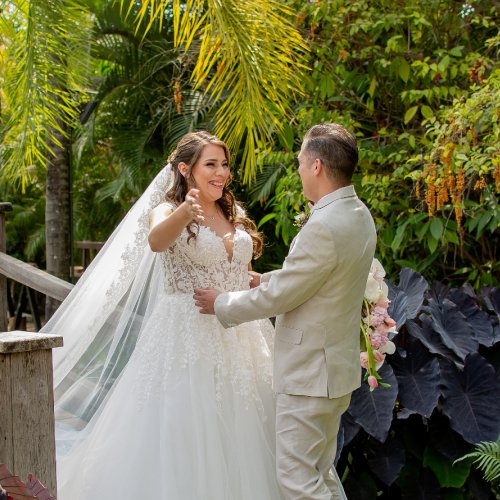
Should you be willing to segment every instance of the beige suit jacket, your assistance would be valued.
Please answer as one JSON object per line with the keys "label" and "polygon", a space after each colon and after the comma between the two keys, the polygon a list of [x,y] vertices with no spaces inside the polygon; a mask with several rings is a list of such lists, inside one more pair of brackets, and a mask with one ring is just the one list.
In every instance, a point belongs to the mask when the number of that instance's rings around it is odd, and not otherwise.
{"label": "beige suit jacket", "polygon": [[227,328],[252,320],[276,316],[276,332],[274,356],[274,390],[279,393],[334,398],[350,393],[360,385],[360,324],[361,308],[368,274],[374,255],[376,240],[375,225],[367,207],[360,201],[352,185],[337,190],[325,196],[316,204],[310,217],[293,242],[282,269],[262,275],[260,286],[251,290],[225,293],[219,295],[215,303],[215,312],[221,323]]}

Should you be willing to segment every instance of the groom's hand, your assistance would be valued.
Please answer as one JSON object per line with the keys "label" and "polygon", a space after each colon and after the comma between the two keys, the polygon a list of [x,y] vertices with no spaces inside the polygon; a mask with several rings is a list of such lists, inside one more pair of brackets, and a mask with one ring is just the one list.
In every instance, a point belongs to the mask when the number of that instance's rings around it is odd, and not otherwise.
{"label": "groom's hand", "polygon": [[214,307],[214,303],[216,299],[222,292],[216,289],[212,288],[203,288],[201,289],[195,289],[193,297],[195,301],[195,305],[200,308],[200,314],[215,314]]}

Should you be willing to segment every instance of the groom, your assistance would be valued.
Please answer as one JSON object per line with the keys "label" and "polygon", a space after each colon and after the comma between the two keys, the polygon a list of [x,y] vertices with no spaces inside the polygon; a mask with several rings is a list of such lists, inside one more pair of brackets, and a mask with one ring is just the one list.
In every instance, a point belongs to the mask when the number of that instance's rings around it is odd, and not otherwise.
{"label": "groom", "polygon": [[352,393],[360,384],[359,339],[361,307],[368,274],[374,256],[376,237],[374,222],[367,208],[356,195],[351,179],[358,160],[358,153],[355,137],[339,124],[321,124],[312,127],[305,136],[298,159],[304,195],[314,203],[311,216],[292,243],[282,269],[263,274],[258,287],[245,291],[223,293],[214,289],[195,290],[194,298],[202,313],[215,314],[226,328],[251,320],[276,316],[276,332],[274,356],[274,389],[277,395],[276,430],[277,475],[282,489],[288,499],[327,500],[340,498],[336,481],[330,472],[336,452],[337,435],[341,416],[348,407]]}

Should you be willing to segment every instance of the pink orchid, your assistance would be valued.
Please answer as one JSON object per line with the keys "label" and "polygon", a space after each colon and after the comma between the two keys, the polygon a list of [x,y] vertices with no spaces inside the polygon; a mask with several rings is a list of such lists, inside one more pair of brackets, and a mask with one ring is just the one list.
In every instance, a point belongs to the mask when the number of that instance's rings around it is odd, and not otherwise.
{"label": "pink orchid", "polygon": [[390,327],[394,327],[396,326],[396,322],[390,317],[388,315],[385,319],[385,324]]}

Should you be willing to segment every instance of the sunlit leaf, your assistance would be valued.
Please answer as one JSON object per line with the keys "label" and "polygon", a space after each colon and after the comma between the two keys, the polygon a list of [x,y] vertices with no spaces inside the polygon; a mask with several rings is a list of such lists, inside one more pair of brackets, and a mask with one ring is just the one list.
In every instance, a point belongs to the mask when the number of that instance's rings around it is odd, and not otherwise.
{"label": "sunlit leaf", "polygon": [[412,120],[416,113],[418,109],[418,106],[413,106],[407,110],[404,116],[404,123],[407,124]]}

